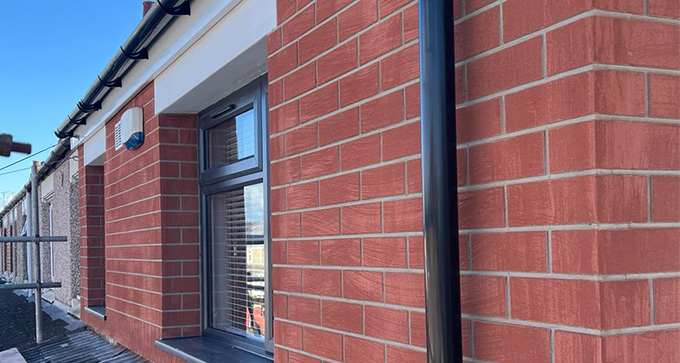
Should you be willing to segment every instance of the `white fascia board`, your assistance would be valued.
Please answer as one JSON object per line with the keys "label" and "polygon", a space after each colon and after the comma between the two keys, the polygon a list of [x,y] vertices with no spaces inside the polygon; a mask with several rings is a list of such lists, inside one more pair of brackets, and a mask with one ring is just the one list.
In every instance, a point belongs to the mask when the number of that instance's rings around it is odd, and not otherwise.
{"label": "white fascia board", "polygon": [[96,132],[104,127],[106,121],[113,117],[138,92],[152,81],[168,67],[188,49],[215,26],[218,22],[243,1],[255,2],[262,6],[272,7],[275,14],[275,0],[205,0],[191,2],[191,16],[176,16],[173,20],[149,48],[149,60],[137,61],[134,65],[122,79],[122,87],[112,89],[102,103],[102,109],[93,113],[88,117],[87,124],[78,127],[75,133],[79,138],[71,138],[71,147],[74,148],[90,139]]}
{"label": "white fascia board", "polygon": [[266,72],[267,56],[266,37],[276,26],[276,0],[244,0],[223,18],[208,32],[160,74],[155,81],[155,108],[157,113],[196,113],[204,109]]}
{"label": "white fascia board", "polygon": [[105,154],[106,148],[106,131],[104,128],[100,128],[93,133],[84,143],[83,158],[83,165],[100,165],[94,162],[101,156]]}

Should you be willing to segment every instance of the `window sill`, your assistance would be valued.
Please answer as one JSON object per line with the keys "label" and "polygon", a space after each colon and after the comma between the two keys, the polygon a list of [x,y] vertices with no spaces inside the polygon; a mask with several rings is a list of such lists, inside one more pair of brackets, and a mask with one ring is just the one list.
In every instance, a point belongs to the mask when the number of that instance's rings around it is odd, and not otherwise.
{"label": "window sill", "polygon": [[246,351],[218,337],[208,336],[201,336],[199,337],[164,339],[155,341],[155,346],[165,352],[192,363],[226,362],[241,363],[271,363],[273,359]]}
{"label": "window sill", "polygon": [[105,321],[106,319],[106,307],[103,305],[99,306],[93,306],[85,307],[85,309],[84,310],[95,317]]}

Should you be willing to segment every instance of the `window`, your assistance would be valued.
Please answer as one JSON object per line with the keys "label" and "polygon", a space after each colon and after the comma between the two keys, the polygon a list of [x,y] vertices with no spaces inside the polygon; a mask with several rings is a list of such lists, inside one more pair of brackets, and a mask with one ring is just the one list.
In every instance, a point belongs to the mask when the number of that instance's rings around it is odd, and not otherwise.
{"label": "window", "polygon": [[204,311],[203,318],[204,334],[224,337],[256,353],[273,350],[269,259],[268,201],[266,113],[266,79],[262,77],[209,108],[199,115],[201,172],[200,177],[202,209],[202,234],[204,263],[203,271]]}

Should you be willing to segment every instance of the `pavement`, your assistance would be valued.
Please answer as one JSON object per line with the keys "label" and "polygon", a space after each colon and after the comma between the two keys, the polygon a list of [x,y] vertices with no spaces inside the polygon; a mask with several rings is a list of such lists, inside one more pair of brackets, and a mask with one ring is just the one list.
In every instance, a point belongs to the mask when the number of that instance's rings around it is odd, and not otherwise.
{"label": "pavement", "polygon": [[33,299],[18,291],[0,290],[0,362],[21,363],[25,362],[30,363],[64,362],[68,363],[87,362],[105,362],[109,363],[120,362],[148,362],[120,345],[113,345],[82,322],[53,305],[43,301],[43,341],[40,345],[35,343],[35,307]]}

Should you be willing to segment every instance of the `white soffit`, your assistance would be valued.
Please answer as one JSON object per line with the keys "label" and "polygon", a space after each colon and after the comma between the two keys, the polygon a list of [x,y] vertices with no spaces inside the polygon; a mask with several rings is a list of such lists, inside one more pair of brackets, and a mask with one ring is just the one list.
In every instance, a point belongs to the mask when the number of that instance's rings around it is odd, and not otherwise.
{"label": "white soffit", "polygon": [[83,165],[103,165],[94,162],[101,156],[103,156],[106,150],[106,141],[105,128],[100,128],[86,141],[84,145],[83,156]]}
{"label": "white soffit", "polygon": [[211,29],[159,75],[155,81],[155,105],[156,113],[196,113],[211,105],[266,72],[267,60],[267,48],[266,37],[276,27],[276,0],[244,0],[224,17]]}
{"label": "white soffit", "polygon": [[[136,94],[152,81],[197,42],[236,7],[243,2],[256,3],[259,12],[276,14],[275,0],[204,0],[191,2],[191,16],[176,16],[172,22],[149,48],[149,60],[138,61],[126,74],[122,80],[122,87],[111,89],[109,95],[102,101],[102,109],[93,113],[88,117],[87,125],[79,126],[75,134],[81,139],[71,138],[71,145],[74,149],[79,145],[88,140],[99,130],[103,128],[105,121],[111,118]],[[275,24],[275,14],[270,23]],[[236,37],[240,37],[243,33],[237,33]],[[112,54],[116,51],[112,49]]]}

